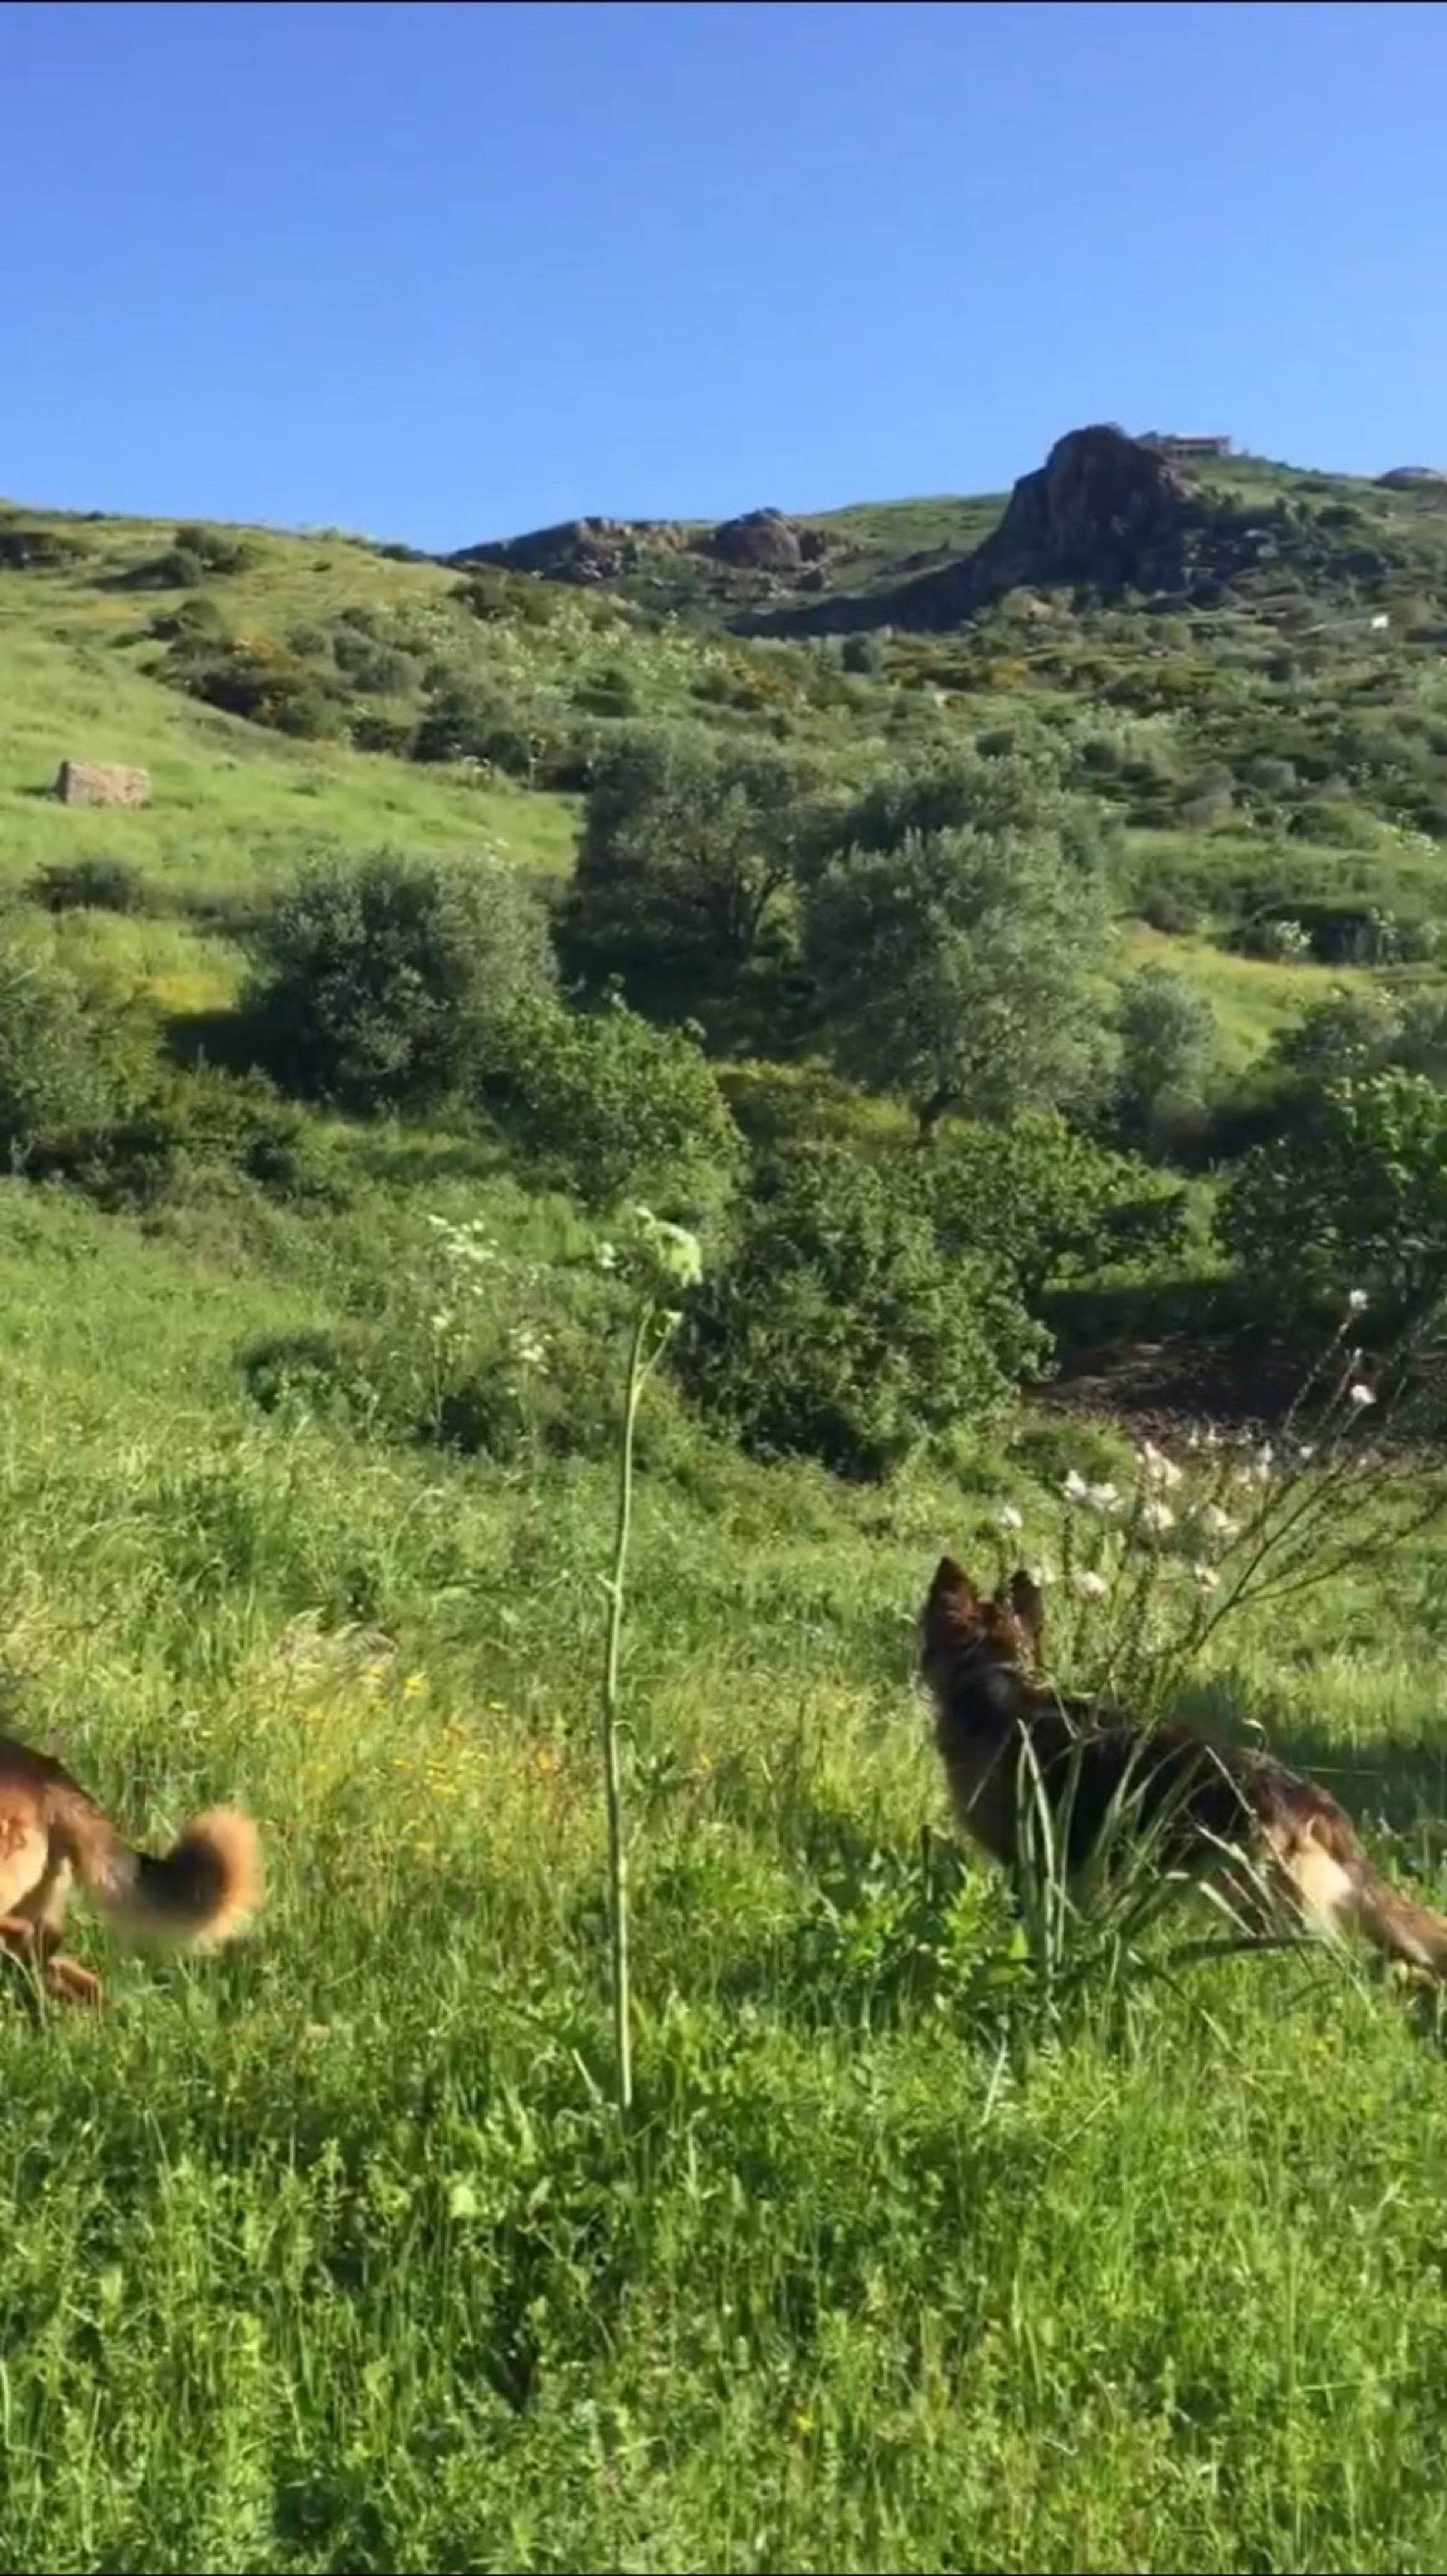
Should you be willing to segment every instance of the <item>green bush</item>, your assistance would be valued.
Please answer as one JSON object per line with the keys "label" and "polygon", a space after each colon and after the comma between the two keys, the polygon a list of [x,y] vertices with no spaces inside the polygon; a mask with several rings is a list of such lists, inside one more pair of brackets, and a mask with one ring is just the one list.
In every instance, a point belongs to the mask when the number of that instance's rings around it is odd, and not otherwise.
{"label": "green bush", "polygon": [[340,618],[326,640],[335,665],[352,687],[366,694],[395,695],[410,688],[418,675],[414,655],[384,635],[375,635],[353,615]]}
{"label": "green bush", "polygon": [[1154,1266],[1168,1261],[1179,1249],[1187,1204],[1184,1190],[1129,1154],[1110,1151],[1050,1112],[1026,1114],[994,1127],[959,1125],[948,1130],[935,1153],[919,1158],[915,1183],[942,1250],[950,1259],[974,1256],[1012,1283],[1033,1312],[1046,1290],[1124,1264]]}
{"label": "green bush", "polygon": [[768,1166],[741,1215],[731,1255],[706,1280],[678,1344],[675,1366],[693,1400],[756,1455],[810,1455],[846,1477],[875,1479],[900,1465],[927,1434],[985,1418],[1005,1401],[1018,1377],[1042,1364],[1048,1344],[1007,1283],[982,1260],[946,1257],[914,1196],[913,1182],[838,1149],[819,1147]]}
{"label": "green bush", "polygon": [[530,721],[529,711],[504,691],[479,683],[455,682],[436,689],[414,733],[412,756],[421,763],[443,763],[469,759],[487,763],[514,777],[531,781],[544,743]]}
{"label": "green bush", "polygon": [[224,530],[201,523],[182,523],[174,529],[174,545],[178,551],[199,563],[205,573],[220,576],[233,575],[249,568],[257,559],[257,548]]}
{"label": "green bush", "polygon": [[345,704],[334,677],[268,637],[226,637],[213,641],[203,632],[187,634],[171,646],[165,667],[167,677],[203,703],[297,739],[321,739],[339,731]]}
{"label": "green bush", "polygon": [[349,730],[351,744],[357,750],[409,759],[413,754],[417,727],[414,719],[397,717],[368,710],[352,718]]}
{"label": "green bush", "polygon": [[23,1160],[62,1136],[103,1127],[132,1106],[155,1069],[155,1021],[100,989],[88,989],[52,962],[12,943],[0,944],[0,1157]]}
{"label": "green bush", "polygon": [[260,1060],[286,1091],[326,1099],[356,1114],[423,1111],[478,1086],[492,1060],[497,1034],[519,1002],[551,989],[553,964],[544,910],[520,878],[490,858],[439,863],[384,850],[360,861],[321,859],[275,900],[249,937],[254,967],[242,1005]]}
{"label": "green bush", "polygon": [[1120,993],[1117,1021],[1120,1051],[1113,1096],[1114,1120],[1122,1137],[1143,1148],[1160,1145],[1188,1121],[1201,1117],[1218,1057],[1218,1032],[1212,1004],[1184,978],[1165,967],[1147,964],[1125,980]]}
{"label": "green bush", "polygon": [[33,570],[70,568],[90,551],[85,542],[63,530],[44,526],[12,525],[0,530],[0,570]]}
{"label": "green bush", "polygon": [[148,632],[153,639],[164,643],[196,646],[220,644],[228,635],[227,621],[217,601],[206,592],[194,591],[172,609],[163,610],[150,620]]}
{"label": "green bush", "polygon": [[32,1178],[62,1180],[110,1210],[147,1209],[199,1183],[211,1188],[241,1179],[280,1201],[338,1200],[341,1194],[325,1170],[297,1110],[280,1100],[259,1074],[232,1075],[206,1065],[186,1072],[158,1067],[143,1097],[127,1101],[110,1118],[49,1129],[37,1139],[26,1164]]}
{"label": "green bush", "polygon": [[144,914],[150,903],[150,891],[142,871],[132,863],[118,859],[82,858],[51,863],[42,868],[26,887],[27,898],[52,914],[85,909],[132,915]]}
{"label": "green bush", "polygon": [[1447,1289],[1447,1095],[1424,1075],[1389,1069],[1328,1085],[1286,1133],[1250,1152],[1234,1171],[1223,1194],[1218,1223],[1223,1240],[1258,1293],[1286,1320],[1304,1324],[1355,1288],[1392,1314],[1417,1309]]}
{"label": "green bush", "polygon": [[1053,850],[1073,872],[1092,877],[1103,875],[1113,852],[1110,830],[1097,803],[1067,791],[1054,746],[1017,747],[1014,731],[994,729],[971,746],[951,745],[885,770],[851,799],[814,805],[805,861],[811,874],[854,853],[893,854],[939,835],[968,831],[982,839]]}
{"label": "green bush", "polygon": [[717,1205],[737,1179],[743,1156],[742,1142],[695,1033],[656,1027],[615,999],[595,1014],[570,1013],[551,1000],[532,999],[518,1008],[501,1032],[490,1096],[507,1138],[544,1182],[568,1191],[591,1207],[608,1207],[627,1197],[642,1197],[662,1213]]}

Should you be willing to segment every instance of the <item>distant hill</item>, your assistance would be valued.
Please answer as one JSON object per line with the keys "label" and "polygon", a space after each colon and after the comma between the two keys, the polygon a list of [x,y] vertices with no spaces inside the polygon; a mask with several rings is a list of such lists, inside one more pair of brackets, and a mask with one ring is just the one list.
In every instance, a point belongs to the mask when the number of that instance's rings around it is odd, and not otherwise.
{"label": "distant hill", "polygon": [[[578,806],[600,749],[620,725],[694,725],[726,741],[776,743],[840,783],[964,740],[1037,752],[1101,805],[1117,837],[1124,908],[1250,1031],[1266,986],[1290,1008],[1308,971],[1433,958],[1447,881],[1447,482],[1419,467],[1352,479],[1235,455],[1181,458],[1099,424],[1069,433],[1006,494],[916,499],[792,517],[763,508],[720,523],[586,519],[433,557],[351,535],[129,520],[0,504],[0,879],[27,884],[47,869],[120,859],[188,897],[257,886],[315,847],[495,848],[554,880],[571,861]],[[152,773],[153,801],[138,811],[63,806],[49,792],[62,760],[137,764]]]}

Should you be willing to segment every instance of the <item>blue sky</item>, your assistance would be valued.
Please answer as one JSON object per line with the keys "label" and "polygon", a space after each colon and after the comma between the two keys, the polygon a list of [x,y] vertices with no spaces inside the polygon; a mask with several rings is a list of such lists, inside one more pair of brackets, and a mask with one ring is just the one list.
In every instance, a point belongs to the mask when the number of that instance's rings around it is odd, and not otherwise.
{"label": "blue sky", "polygon": [[762,0],[242,1],[0,5],[0,237],[7,247],[0,355],[0,490],[38,503],[349,527],[441,547],[577,514],[701,515],[1003,486],[1084,420],[1230,432],[1258,452],[1355,471],[1447,459],[1447,4],[1436,0]]}

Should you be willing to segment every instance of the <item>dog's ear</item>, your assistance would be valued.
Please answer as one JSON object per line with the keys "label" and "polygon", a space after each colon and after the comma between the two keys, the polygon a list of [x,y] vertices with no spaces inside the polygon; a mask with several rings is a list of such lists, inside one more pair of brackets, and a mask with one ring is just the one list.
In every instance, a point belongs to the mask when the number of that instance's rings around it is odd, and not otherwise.
{"label": "dog's ear", "polygon": [[929,1598],[932,1603],[950,1602],[962,1608],[977,1606],[979,1599],[975,1586],[956,1560],[946,1554],[939,1560],[931,1586]]}
{"label": "dog's ear", "polygon": [[970,1629],[978,1623],[982,1607],[979,1595],[970,1579],[954,1559],[945,1554],[938,1563],[924,1607],[923,1628],[926,1642]]}
{"label": "dog's ear", "polygon": [[1042,1589],[1025,1569],[1017,1568],[1009,1579],[1007,1590],[1008,1603],[1038,1660],[1043,1649],[1045,1603]]}

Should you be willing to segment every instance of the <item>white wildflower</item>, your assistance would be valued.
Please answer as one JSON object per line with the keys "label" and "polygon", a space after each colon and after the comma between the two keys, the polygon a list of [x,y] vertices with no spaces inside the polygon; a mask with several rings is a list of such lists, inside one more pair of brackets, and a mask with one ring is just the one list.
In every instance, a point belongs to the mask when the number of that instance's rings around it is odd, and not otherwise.
{"label": "white wildflower", "polygon": [[596,1248],[596,1257],[599,1267],[606,1271],[616,1270],[618,1259],[617,1249],[611,1241],[601,1241]]}
{"label": "white wildflower", "polygon": [[1356,1316],[1365,1310],[1369,1302],[1367,1292],[1359,1288],[1355,1288],[1350,1291],[1347,1301],[1348,1312]]}
{"label": "white wildflower", "polygon": [[1234,1536],[1239,1526],[1238,1521],[1218,1504],[1210,1504],[1202,1514],[1203,1527],[1213,1536],[1224,1539]]}
{"label": "white wildflower", "polygon": [[1353,1407],[1359,1411],[1375,1404],[1377,1399],[1374,1391],[1359,1380],[1349,1388],[1349,1400]]}
{"label": "white wildflower", "polygon": [[1219,1586],[1220,1576],[1216,1569],[1204,1563],[1196,1563],[1192,1569],[1194,1579],[1198,1587],[1204,1592],[1214,1591]]}
{"label": "white wildflower", "polygon": [[1099,1573],[1089,1569],[1081,1569],[1074,1576],[1074,1588],[1083,1599],[1094,1600],[1104,1597],[1108,1588],[1105,1578]]}
{"label": "white wildflower", "polygon": [[1071,1469],[1065,1478],[1062,1490],[1067,1501],[1075,1503],[1083,1503],[1088,1501],[1090,1489],[1086,1481],[1078,1470]]}
{"label": "white wildflower", "polygon": [[1298,1447],[1298,1462],[1304,1465],[1309,1464],[1316,1454],[1315,1444],[1305,1443]]}
{"label": "white wildflower", "polygon": [[1023,1516],[1017,1508],[1009,1504],[1001,1507],[997,1515],[998,1526],[1006,1533],[1016,1533],[1023,1529]]}
{"label": "white wildflower", "polygon": [[1121,1497],[1115,1485],[1109,1481],[1096,1485],[1087,1486],[1084,1499],[1088,1507],[1108,1517],[1121,1509]]}
{"label": "white wildflower", "polygon": [[1156,1534],[1163,1533],[1174,1525],[1175,1515],[1170,1506],[1158,1499],[1150,1499],[1143,1504],[1140,1515],[1141,1525],[1148,1531]]}
{"label": "white wildflower", "polygon": [[1182,1479],[1182,1469],[1151,1442],[1146,1440],[1138,1453],[1141,1464],[1148,1479],[1169,1489],[1178,1485]]}

